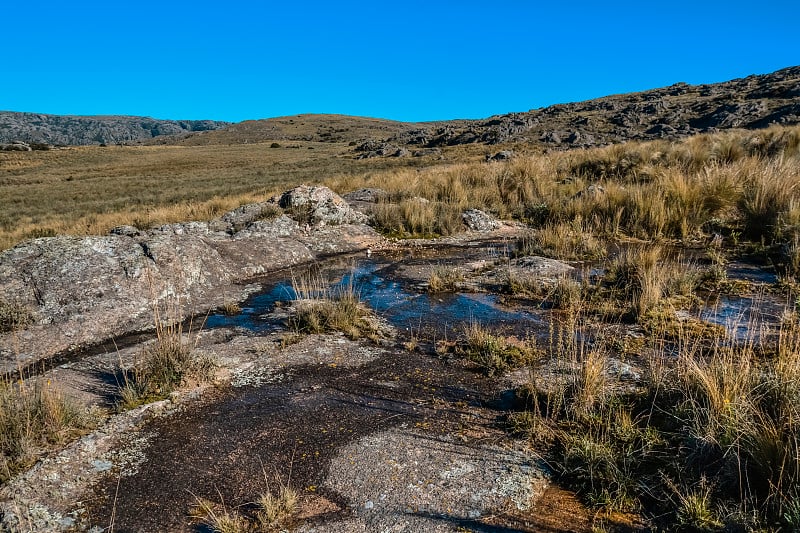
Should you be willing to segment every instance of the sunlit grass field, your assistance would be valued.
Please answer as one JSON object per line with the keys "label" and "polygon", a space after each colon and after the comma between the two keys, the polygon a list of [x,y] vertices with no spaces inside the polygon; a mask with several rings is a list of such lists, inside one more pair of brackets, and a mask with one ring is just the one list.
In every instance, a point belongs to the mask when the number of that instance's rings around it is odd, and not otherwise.
{"label": "sunlit grass field", "polygon": [[64,234],[103,234],[116,225],[127,224],[143,226],[187,220],[206,220],[244,203],[261,200],[285,189],[301,183],[319,183],[346,176],[363,176],[398,168],[421,168],[480,158],[487,148],[478,146],[447,149],[442,157],[377,158],[357,161],[348,143],[280,141],[274,149],[272,143],[196,146],[134,146],[78,147],[30,152],[0,152],[0,249],[5,249],[27,238]]}

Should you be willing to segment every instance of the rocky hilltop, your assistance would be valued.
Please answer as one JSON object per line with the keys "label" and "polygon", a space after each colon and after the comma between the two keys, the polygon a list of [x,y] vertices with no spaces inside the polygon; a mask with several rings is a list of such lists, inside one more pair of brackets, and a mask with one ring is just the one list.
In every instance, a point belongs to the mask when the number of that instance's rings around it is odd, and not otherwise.
{"label": "rocky hilltop", "polygon": [[636,93],[610,96],[583,102],[556,105],[532,111],[495,116],[485,120],[463,121],[457,124],[438,124],[396,136],[392,141],[401,144],[424,145],[430,147],[471,143],[539,142],[550,146],[587,147],[631,140],[673,139],[730,128],[757,129],[773,124],[790,125],[800,123],[800,67],[792,67],[764,75],[755,75],[722,83],[692,86],[685,83],[677,83],[668,87]]}
{"label": "rocky hilltop", "polygon": [[230,123],[207,120],[162,120],[145,117],[115,116],[66,116],[0,111],[0,144],[16,144],[21,150],[24,146],[49,145],[72,145],[123,144],[148,140],[160,136],[174,136],[192,132],[215,130],[226,126]]}
{"label": "rocky hilltop", "polygon": [[800,123],[800,65],[762,75],[755,75],[716,84],[694,85],[683,83],[637,93],[614,95],[582,102],[561,104],[529,111],[494,116],[487,119],[410,123],[371,118],[336,115],[303,115],[246,121],[234,124],[212,121],[174,121],[137,117],[82,117],[0,112],[0,143],[11,149],[27,149],[18,142],[72,145],[132,143],[201,145],[234,144],[274,141],[349,143],[359,157],[402,156],[446,146],[479,143],[490,145],[520,142],[559,148],[589,147],[631,140],[673,139],[730,128],[756,129],[774,124],[791,125]]}
{"label": "rocky hilltop", "polygon": [[755,75],[716,84],[694,85],[683,83],[643,92],[609,96],[582,102],[555,105],[530,111],[500,115],[480,120],[458,120],[422,123],[408,123],[334,115],[303,115],[237,123],[219,131],[187,135],[180,139],[161,138],[159,142],[190,144],[224,144],[275,140],[354,143],[356,152],[365,157],[403,155],[437,147],[476,143],[495,144],[521,142],[561,148],[600,146],[628,140],[674,139],[730,128],[756,129],[775,124],[790,125],[800,123],[800,65],[763,75]]}

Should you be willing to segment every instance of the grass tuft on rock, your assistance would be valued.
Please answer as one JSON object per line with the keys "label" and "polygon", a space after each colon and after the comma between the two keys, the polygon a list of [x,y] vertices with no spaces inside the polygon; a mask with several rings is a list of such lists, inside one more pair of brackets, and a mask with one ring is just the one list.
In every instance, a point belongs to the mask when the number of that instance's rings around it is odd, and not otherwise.
{"label": "grass tuft on rock", "polygon": [[297,299],[294,304],[293,313],[289,319],[289,327],[299,333],[320,333],[341,332],[351,339],[367,338],[376,339],[380,336],[380,327],[374,314],[362,303],[354,286],[350,283],[333,287],[319,276],[308,275],[293,280],[293,286]]}
{"label": "grass tuft on rock", "polygon": [[455,292],[458,288],[459,283],[463,282],[465,278],[463,273],[459,268],[450,266],[436,266],[430,274],[428,281],[428,288],[429,292]]}
{"label": "grass tuft on rock", "polygon": [[496,334],[480,324],[474,322],[464,327],[464,343],[463,350],[467,358],[478,365],[490,376],[502,374],[512,369],[527,365],[536,360],[538,353],[530,343],[516,338]]}
{"label": "grass tuft on rock", "polygon": [[49,381],[45,382],[26,380],[15,382],[0,379],[0,484],[6,481],[15,474],[31,466],[41,455],[44,451],[55,445],[61,445],[95,426],[98,420],[98,415],[87,411],[68,397],[55,385]]}
{"label": "grass tuft on rock", "polygon": [[188,380],[193,379],[203,382],[212,380],[216,365],[211,359],[198,355],[193,348],[191,331],[184,335],[183,323],[173,321],[180,315],[176,312],[166,320],[162,320],[160,311],[156,305],[154,310],[157,337],[154,343],[144,349],[135,364],[128,368],[120,368],[119,372],[118,409],[130,409],[140,405],[165,398]]}

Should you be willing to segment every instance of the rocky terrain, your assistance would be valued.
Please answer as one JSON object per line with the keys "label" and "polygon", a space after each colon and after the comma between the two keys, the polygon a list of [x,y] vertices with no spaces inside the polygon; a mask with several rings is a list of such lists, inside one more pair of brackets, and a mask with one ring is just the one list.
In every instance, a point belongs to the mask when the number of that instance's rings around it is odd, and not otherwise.
{"label": "rocky terrain", "polygon": [[[279,529],[313,532],[410,531],[593,531],[597,524],[610,531],[647,531],[639,516],[617,512],[597,517],[558,475],[561,467],[523,434],[508,432],[524,409],[527,387],[539,382],[547,395],[569,389],[582,364],[558,350],[582,348],[573,341],[574,315],[555,299],[589,271],[592,261],[573,263],[532,255],[519,243],[529,228],[474,209],[462,211],[459,230],[447,237],[401,241],[386,240],[369,226],[371,209],[388,194],[376,188],[358,190],[340,197],[323,186],[299,186],[263,202],[245,205],[210,221],[166,225],[144,230],[122,225],[104,236],[34,238],[0,254],[0,300],[31,312],[28,318],[0,335],[0,368],[6,383],[25,391],[52,387],[102,414],[97,424],[74,439],[40,452],[38,458],[0,485],[0,531],[253,531],[266,505],[258,498],[289,485],[298,492],[295,508]],[[208,377],[186,379],[167,394],[130,405],[123,403],[127,382],[162,339],[158,324],[194,317],[196,324],[178,332],[180,344],[190,346],[193,359],[210,362]],[[614,348],[598,368],[603,386],[620,394],[636,394],[647,372],[646,352],[642,325],[622,323],[580,326],[598,349],[612,338]],[[350,286],[368,320],[371,333],[358,338],[341,329],[308,332],[292,321],[303,306]],[[485,324],[492,328],[474,353],[465,348],[464,336]],[[751,264],[757,279],[775,281],[776,275]],[[434,288],[434,278],[450,277],[447,288]],[[721,319],[706,326],[720,330],[730,326]],[[730,264],[723,277],[733,277],[736,267]],[[224,529],[225,520],[234,520],[237,529]],[[534,347],[548,345],[550,356]],[[692,315],[678,316],[689,325]]]}
{"label": "rocky terrain", "polygon": [[[654,524],[721,527],[724,517],[688,516],[693,498],[674,498],[678,489],[665,471],[695,476],[704,491],[706,474],[680,462],[692,440],[667,416],[640,428],[646,391],[672,385],[664,377],[698,371],[694,352],[675,357],[674,346],[697,342],[744,360],[752,331],[767,331],[799,320],[783,300],[797,301],[797,273],[739,246],[742,235],[791,257],[784,232],[760,213],[709,210],[672,226],[673,242],[663,230],[619,215],[613,240],[599,242],[579,210],[573,219],[559,219],[559,206],[589,209],[627,193],[639,213],[674,215],[687,181],[660,179],[592,182],[547,178],[557,195],[549,198],[551,224],[539,225],[466,195],[497,187],[503,202],[531,203],[503,170],[521,162],[515,142],[561,149],[635,139],[669,138],[727,127],[750,128],[798,122],[800,67],[701,88],[684,85],[478,121],[412,125],[369,119],[314,115],[248,122],[213,131],[159,137],[163,142],[212,145],[209,152],[325,152],[356,165],[422,164],[419,154],[471,155],[475,174],[399,173],[405,183],[421,178],[428,190],[391,190],[390,183],[350,181],[338,195],[325,186],[298,186],[277,195],[261,193],[236,209],[226,207],[184,222],[109,226],[80,236],[43,232],[0,253],[0,425],[0,444],[18,442],[0,455],[0,531],[237,531],[294,529],[301,531],[638,531]],[[741,137],[727,164],[711,149],[693,155],[704,164],[700,176],[726,171],[751,181],[763,173],[783,192],[796,190],[797,128],[770,128],[745,138],[737,131],[699,140]],[[194,151],[198,148],[140,146],[71,149],[3,155],[18,166],[86,151],[105,161],[114,152]],[[298,492],[291,512],[281,523],[262,524],[271,498],[287,486]],[[768,502],[797,486],[796,471],[781,464],[777,483],[751,487]],[[601,449],[616,478],[595,490],[592,457]],[[25,401],[64,426],[53,434],[33,428]],[[763,508],[763,524],[800,525],[784,508]],[[691,410],[676,392],[656,408],[685,418]],[[620,507],[603,503],[603,513],[585,508],[612,494],[607,487],[619,487]],[[789,195],[764,211],[788,213],[798,200]],[[447,231],[416,230],[412,220],[426,217]],[[14,140],[4,150],[25,151],[50,146]],[[637,471],[622,452],[640,441]],[[800,408],[793,388],[785,407],[794,421]],[[776,374],[782,384],[800,382],[794,357],[792,374]],[[448,203],[433,200],[456,184],[462,186]],[[623,164],[638,145],[611,154]],[[761,382],[767,374],[754,367],[746,383]],[[16,188],[16,170],[8,166],[6,184]],[[752,479],[779,471],[769,462]],[[60,395],[81,406],[75,417]],[[481,143],[498,146],[483,160]],[[641,280],[653,278],[648,302]],[[692,401],[699,390],[688,384],[685,397]],[[709,181],[692,184],[705,195]],[[720,491],[718,502],[737,502]],[[572,157],[555,152],[535,158]],[[230,165],[241,173],[243,157]],[[752,353],[771,353],[767,343]],[[646,494],[627,499],[644,485]]]}
{"label": "rocky terrain", "polygon": [[[567,523],[576,531],[588,531],[588,514],[573,496],[550,487],[548,468],[517,441],[510,440],[498,426],[507,404],[508,379],[488,380],[464,362],[429,356],[423,350],[403,348],[402,339],[383,317],[381,341],[353,341],[339,335],[311,335],[286,344],[284,331],[248,331],[247,320],[228,323],[207,312],[288,276],[286,266],[301,269],[312,260],[340,272],[344,263],[356,264],[355,250],[370,265],[359,285],[373,279],[377,287],[365,288],[374,297],[392,276],[392,286],[419,287],[446,256],[475,260],[477,272],[486,273],[485,261],[515,230],[474,209],[464,214],[465,232],[452,240],[392,247],[365,224],[366,216],[324,187],[300,186],[261,204],[246,205],[215,220],[165,226],[146,231],[120,226],[107,236],[80,238],[58,237],[33,240],[0,254],[0,296],[33,311],[33,323],[0,336],[4,373],[20,369],[30,379],[57,385],[68,395],[96,408],[108,408],[117,396],[119,366],[132,365],[151,342],[146,333],[127,343],[101,342],[148,328],[154,306],[181,302],[171,320],[206,312],[205,330],[192,332],[194,351],[217,364],[217,384],[179,390],[168,398],[108,417],[96,430],[44,459],[0,489],[0,531],[62,531],[111,529],[119,531],[197,531],[198,520],[188,516],[201,497],[246,507],[256,493],[285,482],[301,489],[300,508],[294,524],[304,531],[427,530],[450,531],[456,526],[489,531]],[[543,518],[533,513],[534,505],[552,505],[559,510]],[[392,307],[401,308],[404,301],[425,302],[399,291]],[[260,321],[283,323],[278,305]],[[553,276],[536,262],[536,276]],[[366,204],[367,190],[351,195]],[[448,310],[475,313],[474,305]],[[68,351],[67,358],[47,359]],[[498,309],[499,316],[518,316]]]}
{"label": "rocky terrain", "polygon": [[44,146],[71,145],[128,144],[140,142],[162,136],[173,136],[191,132],[209,131],[225,127],[230,123],[207,120],[162,120],[145,117],[113,116],[68,116],[0,111],[0,147],[19,150],[36,149]]}
{"label": "rocky terrain", "polygon": [[733,128],[756,129],[774,124],[789,125],[800,123],[800,67],[791,67],[763,75],[754,75],[726,82],[694,86],[684,83],[637,93],[614,95],[583,102],[561,104],[529,111],[500,115],[481,120],[459,120],[425,123],[406,123],[330,115],[304,115],[238,123],[219,131],[201,135],[189,135],[175,142],[193,144],[295,140],[354,143],[356,154],[363,157],[419,155],[443,146],[479,143],[491,145],[506,143],[531,143],[553,148],[567,148],[599,146],[630,140],[676,139],[696,134]]}
{"label": "rocky terrain", "polygon": [[212,121],[170,121],[136,117],[75,117],[22,113],[0,112],[0,142],[9,145],[15,141],[69,145],[137,143],[205,145],[249,143],[272,141],[338,142],[351,143],[358,155],[370,157],[424,154],[436,147],[475,143],[494,144],[522,142],[557,148],[590,147],[631,140],[676,139],[695,134],[733,128],[756,129],[775,124],[790,125],[800,123],[800,67],[791,67],[768,74],[757,75],[715,84],[693,85],[682,83],[637,93],[615,95],[582,102],[560,104],[534,110],[499,115],[480,120],[456,120],[422,123],[407,123],[378,119],[332,115],[305,115],[246,121],[234,124]]}
{"label": "rocky terrain", "polygon": [[500,115],[481,120],[457,120],[423,123],[408,123],[334,115],[304,115],[243,122],[206,134],[190,134],[177,138],[160,138],[157,142],[189,144],[226,144],[242,142],[289,141],[350,142],[357,157],[397,157],[409,155],[425,155],[440,147],[467,144],[531,143],[546,147],[563,149],[598,146],[631,140],[674,139],[731,128],[757,129],[774,124],[790,125],[800,123],[800,67],[791,67],[768,74],[751,76],[726,82],[703,85],[674,84],[668,87],[635,93],[608,96],[589,101],[555,105],[525,112]]}
{"label": "rocky terrain", "polygon": [[695,134],[731,128],[756,129],[775,124],[800,124],[800,67],[792,67],[764,75],[755,75],[722,83],[692,86],[685,83],[677,83],[668,87],[636,93],[609,96],[584,102],[556,105],[523,113],[513,113],[476,121],[438,125],[399,135],[390,141],[427,147],[480,142],[490,144],[513,142],[533,142],[552,147],[588,147],[632,140],[675,139]]}
{"label": "rocky terrain", "polygon": [[[351,209],[343,200],[326,188],[301,186],[269,202],[244,206],[213,221],[168,225],[143,232],[128,226],[115,228],[106,236],[42,238],[28,241],[0,255],[0,299],[32,310],[36,323],[22,332],[0,333],[0,373],[4,373],[117,336],[151,327],[153,306],[168,301],[181,302],[181,319],[194,312],[200,312],[225,303],[226,293],[220,289],[273,270],[309,262],[331,254],[364,249],[382,239],[365,224],[365,216]],[[302,225],[281,212],[281,207],[301,215]],[[232,291],[228,299],[239,295]]]}

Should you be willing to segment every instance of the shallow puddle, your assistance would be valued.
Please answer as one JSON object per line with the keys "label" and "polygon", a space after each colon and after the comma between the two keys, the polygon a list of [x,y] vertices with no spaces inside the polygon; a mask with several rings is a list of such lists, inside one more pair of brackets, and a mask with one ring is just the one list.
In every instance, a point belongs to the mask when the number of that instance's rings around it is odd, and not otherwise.
{"label": "shallow puddle", "polygon": [[[528,311],[503,308],[496,295],[481,293],[426,293],[417,280],[399,279],[396,272],[397,263],[378,259],[362,259],[349,269],[323,267],[319,277],[326,280],[331,293],[352,286],[361,299],[379,315],[401,330],[406,331],[428,331],[441,336],[472,322],[488,325],[494,329],[518,330],[545,326],[542,318]],[[210,315],[205,323],[205,328],[238,327],[257,333],[279,331],[285,328],[285,316],[277,311],[277,303],[294,299],[296,295],[290,279],[268,284],[263,291],[252,296],[242,304],[240,313],[228,316],[218,313]]]}
{"label": "shallow puddle", "polygon": [[776,327],[780,322],[783,315],[789,307],[786,301],[775,295],[761,294],[763,295],[736,296],[722,295],[700,312],[700,319],[725,327],[728,334],[737,340],[758,339],[765,328]]}

